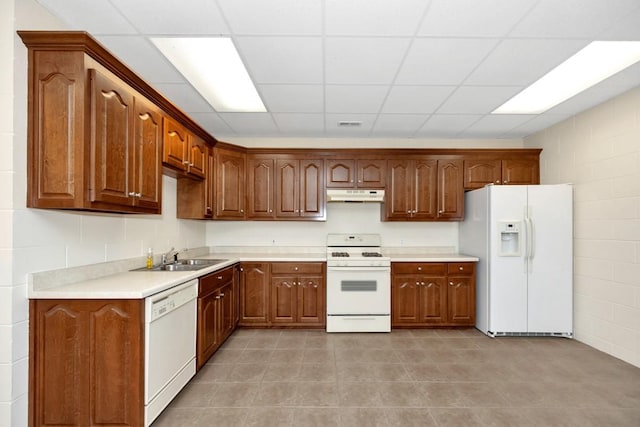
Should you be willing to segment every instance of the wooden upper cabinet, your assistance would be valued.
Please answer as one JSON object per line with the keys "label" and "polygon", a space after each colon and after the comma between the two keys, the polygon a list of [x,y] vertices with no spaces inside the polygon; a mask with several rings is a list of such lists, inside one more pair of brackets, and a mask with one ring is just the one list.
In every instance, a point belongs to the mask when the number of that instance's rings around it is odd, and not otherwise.
{"label": "wooden upper cabinet", "polygon": [[386,160],[382,159],[328,159],[326,162],[326,188],[385,188],[386,166]]}
{"label": "wooden upper cabinet", "polygon": [[486,159],[470,158],[464,160],[464,188],[467,190],[481,188],[489,184],[502,185],[532,185],[539,184],[539,160],[537,156],[533,157],[531,155],[520,157],[514,154],[512,159]]}
{"label": "wooden upper cabinet", "polygon": [[325,211],[324,160],[318,159],[278,158],[275,164],[275,176],[276,189],[275,193],[276,203],[276,219],[324,219]]}
{"label": "wooden upper cabinet", "polygon": [[246,156],[243,152],[222,148],[214,147],[215,165],[215,206],[214,210],[216,219],[243,219],[245,216],[245,160]]}
{"label": "wooden upper cabinet", "polygon": [[437,218],[443,220],[460,220],[464,219],[464,198],[463,175],[463,160],[437,160],[438,173],[437,182]]}
{"label": "wooden upper cabinet", "polygon": [[421,220],[436,219],[436,195],[437,161],[428,159],[411,160],[407,159],[390,159],[388,163],[387,176],[387,188],[386,201],[383,208],[385,215],[384,220]]}
{"label": "wooden upper cabinet", "polygon": [[249,156],[247,160],[247,218],[254,219],[273,219],[275,215],[274,208],[274,192],[275,188],[274,177],[274,159],[261,157]]}
{"label": "wooden upper cabinet", "polygon": [[502,176],[503,184],[512,185],[539,184],[539,163],[538,159],[511,159],[502,161]]}
{"label": "wooden upper cabinet", "polygon": [[177,176],[177,217],[187,219],[209,219],[213,217],[215,175],[214,158],[213,149],[205,145],[205,157],[206,161],[205,180],[192,179],[184,175]]}
{"label": "wooden upper cabinet", "polygon": [[356,181],[355,159],[341,159],[335,160],[331,159],[326,161],[326,178],[327,188],[355,188],[357,180]]}
{"label": "wooden upper cabinet", "polygon": [[177,171],[185,173],[187,176],[203,180],[206,176],[207,152],[207,144],[203,139],[191,133],[181,124],[169,117],[165,117],[164,121],[163,160],[164,165]]}
{"label": "wooden upper cabinet", "polygon": [[161,148],[161,127],[162,114],[157,107],[135,92],[123,82],[106,70],[98,68],[88,70],[91,93],[90,111],[91,115],[90,138],[89,199],[91,207],[101,210],[119,210],[122,206],[143,212],[158,213],[161,208],[161,172],[159,152]]}

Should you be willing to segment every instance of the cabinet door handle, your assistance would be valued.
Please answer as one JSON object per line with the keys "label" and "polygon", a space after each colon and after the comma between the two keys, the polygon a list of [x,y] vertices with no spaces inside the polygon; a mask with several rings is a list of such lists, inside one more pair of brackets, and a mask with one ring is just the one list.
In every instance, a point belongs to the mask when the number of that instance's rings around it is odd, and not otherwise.
{"label": "cabinet door handle", "polygon": [[416,286],[420,286],[420,282],[418,281],[416,281]]}
{"label": "cabinet door handle", "polygon": [[461,266],[459,266],[459,270],[462,271],[465,269]]}
{"label": "cabinet door handle", "polygon": [[218,281],[219,280],[222,280],[223,276],[217,276]]}
{"label": "cabinet door handle", "polygon": [[449,282],[449,285],[452,286],[455,284],[453,282]]}
{"label": "cabinet door handle", "polygon": [[428,287],[432,287],[434,284],[435,283],[431,282],[428,284]]}
{"label": "cabinet door handle", "polygon": [[496,184],[500,184],[500,180],[496,180],[495,182]]}
{"label": "cabinet door handle", "polygon": [[136,193],[134,192],[130,192],[129,191],[128,196],[133,197],[135,197]]}
{"label": "cabinet door handle", "polygon": [[242,273],[244,271],[243,267],[239,267],[239,269]]}
{"label": "cabinet door handle", "polygon": [[217,300],[221,299],[221,297],[222,296],[218,295],[214,298]]}
{"label": "cabinet door handle", "polygon": [[404,283],[400,286],[400,289],[404,288],[409,285],[408,284],[407,282],[406,282]]}
{"label": "cabinet door handle", "polygon": [[185,165],[189,166],[189,161],[188,160],[184,160],[183,163]]}
{"label": "cabinet door handle", "polygon": [[244,213],[244,210],[242,209],[240,209],[240,213]]}
{"label": "cabinet door handle", "polygon": [[220,298],[222,298],[226,295],[223,293],[222,293],[220,294]]}
{"label": "cabinet door handle", "polygon": [[418,267],[418,269],[417,267],[418,271],[422,271],[422,267]]}
{"label": "cabinet door handle", "polygon": [[502,182],[504,183],[502,184],[508,184],[508,181],[506,180]]}
{"label": "cabinet door handle", "polygon": [[141,193],[135,193],[135,197],[141,198],[140,197],[142,196]]}
{"label": "cabinet door handle", "polygon": [[294,271],[298,271],[299,268],[298,267],[294,267]]}
{"label": "cabinet door handle", "polygon": [[425,282],[421,282],[421,285],[424,286],[425,286]]}

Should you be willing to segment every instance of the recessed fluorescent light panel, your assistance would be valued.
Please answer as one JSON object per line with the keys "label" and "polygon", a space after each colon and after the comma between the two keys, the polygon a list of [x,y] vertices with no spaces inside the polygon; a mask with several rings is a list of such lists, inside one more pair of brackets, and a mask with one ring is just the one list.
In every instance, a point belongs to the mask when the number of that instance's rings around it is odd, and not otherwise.
{"label": "recessed fluorescent light panel", "polygon": [[183,75],[217,112],[266,112],[266,109],[242,62],[234,45],[230,38],[218,37],[214,38],[151,38],[152,42]]}
{"label": "recessed fluorescent light panel", "polygon": [[640,60],[640,42],[632,41],[596,41],[591,43],[491,113],[498,114],[539,114],[628,67]]}

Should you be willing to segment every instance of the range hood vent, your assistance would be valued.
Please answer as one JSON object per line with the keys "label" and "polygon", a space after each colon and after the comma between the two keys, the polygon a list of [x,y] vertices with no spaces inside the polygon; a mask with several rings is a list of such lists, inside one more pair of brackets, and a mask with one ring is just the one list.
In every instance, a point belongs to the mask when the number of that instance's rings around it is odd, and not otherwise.
{"label": "range hood vent", "polygon": [[342,189],[327,189],[327,202],[384,202],[384,195],[385,191],[381,189],[377,190],[368,189],[366,190]]}

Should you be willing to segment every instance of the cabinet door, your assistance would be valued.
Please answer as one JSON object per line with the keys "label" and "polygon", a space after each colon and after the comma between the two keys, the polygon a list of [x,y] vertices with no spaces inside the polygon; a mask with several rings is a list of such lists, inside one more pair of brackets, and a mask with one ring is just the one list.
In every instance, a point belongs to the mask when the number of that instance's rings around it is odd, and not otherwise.
{"label": "cabinet door", "polygon": [[484,187],[488,184],[501,184],[502,180],[502,164],[501,160],[473,160],[464,160],[464,189],[470,190]]}
{"label": "cabinet door", "polygon": [[195,135],[189,134],[188,136],[189,144],[189,148],[187,168],[187,173],[192,176],[197,178],[204,179],[206,176],[206,172],[208,148],[206,142],[201,138]]}
{"label": "cabinet door", "polygon": [[234,284],[232,281],[225,284],[220,290],[221,306],[222,310],[221,317],[222,321],[221,336],[222,336],[221,341],[224,342],[231,334],[235,328],[235,316],[234,303],[235,305]]}
{"label": "cabinet door", "polygon": [[354,188],[356,185],[356,180],[355,161],[352,159],[342,159],[338,160],[326,160],[326,176],[327,188]]}
{"label": "cabinet door", "polygon": [[418,277],[414,275],[398,274],[394,274],[392,278],[392,326],[412,325],[420,321],[420,317],[419,312],[420,308],[419,289],[419,282]]}
{"label": "cabinet door", "polygon": [[463,160],[438,160],[438,219],[455,220],[460,220],[464,219],[464,200],[463,177]]}
{"label": "cabinet door", "polygon": [[357,159],[357,188],[384,188],[386,180],[386,160],[374,159]]}
{"label": "cabinet door", "polygon": [[143,321],[143,302],[139,300],[36,300],[31,302],[30,329],[32,368],[30,394],[30,400],[33,404],[30,416],[33,425],[106,425],[139,426],[143,424],[143,397],[144,377],[143,350],[144,344]]}
{"label": "cabinet door", "polygon": [[244,218],[245,192],[245,154],[233,151],[214,148],[216,159],[215,163],[216,177],[216,201],[215,206],[216,218],[223,219],[240,219]]}
{"label": "cabinet door", "polygon": [[388,161],[388,174],[387,172],[388,181],[385,208],[386,219],[407,219],[412,213],[413,208],[412,197],[412,179],[414,178],[412,174],[413,168],[410,161],[405,159],[392,159]]}
{"label": "cabinet door", "polygon": [[94,69],[90,69],[90,76],[92,97],[91,102],[91,157],[92,161],[89,198],[91,202],[104,203],[129,206],[133,205],[135,195],[133,177],[133,162],[128,161],[134,152],[131,132],[133,111],[133,96],[125,84]]}
{"label": "cabinet door", "polygon": [[299,161],[292,159],[278,159],[276,162],[276,216],[284,218],[289,217],[296,217],[300,216],[299,195]]}
{"label": "cabinet door", "polygon": [[538,160],[522,159],[502,160],[502,176],[503,184],[514,185],[532,185],[539,184],[539,164]]}
{"label": "cabinet door", "polygon": [[163,164],[179,171],[185,171],[187,167],[188,149],[188,138],[186,129],[181,125],[172,119],[165,116],[163,120]]}
{"label": "cabinet door", "polygon": [[449,276],[448,291],[448,311],[449,323],[453,324],[466,325],[471,326],[475,324],[475,280],[471,277]]}
{"label": "cabinet door", "polygon": [[205,218],[211,218],[214,212],[213,208],[215,200],[215,174],[214,157],[213,148],[209,147],[207,151],[207,165],[204,184],[204,201],[203,212]]}
{"label": "cabinet door", "polygon": [[325,214],[325,190],[324,181],[323,160],[300,160],[300,164],[299,169],[300,173],[299,182],[300,189],[299,190],[300,200],[299,204],[300,208],[300,216],[304,218],[324,218]]}
{"label": "cabinet door", "polygon": [[272,324],[292,324],[296,322],[297,298],[297,278],[292,276],[277,276],[271,278],[271,301],[270,320]]}
{"label": "cabinet door", "polygon": [[240,267],[240,315],[239,324],[242,326],[266,326],[268,323],[268,313],[270,273],[269,267],[269,263],[242,263]]}
{"label": "cabinet door", "polygon": [[247,209],[247,218],[261,218],[272,219],[275,215],[273,208],[275,183],[274,182],[274,159],[252,158],[248,158]]}
{"label": "cabinet door", "polygon": [[324,325],[326,317],[325,306],[325,288],[324,283],[325,281],[323,276],[301,276],[298,278],[297,291],[297,317],[296,321],[301,324],[310,325]]}
{"label": "cabinet door", "polygon": [[161,209],[161,200],[162,170],[161,163],[162,131],[162,113],[150,102],[137,96],[134,100],[134,113],[133,117],[134,123],[133,138],[135,150],[133,158],[134,164],[134,178],[135,204],[140,207],[152,209],[159,214]]}
{"label": "cabinet door", "polygon": [[436,185],[437,163],[435,160],[415,160],[412,175],[412,193],[413,205],[411,217],[418,220],[428,220],[436,218]]}
{"label": "cabinet door", "polygon": [[215,351],[219,345],[219,333],[217,329],[218,319],[218,307],[219,303],[218,292],[214,291],[203,297],[198,298],[198,318],[197,341],[197,368],[200,369]]}
{"label": "cabinet door", "polygon": [[447,294],[446,277],[441,277],[426,276],[420,278],[419,283],[420,294],[419,299],[421,305],[420,310],[420,322],[426,324],[435,324],[446,323],[447,319]]}

